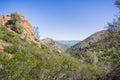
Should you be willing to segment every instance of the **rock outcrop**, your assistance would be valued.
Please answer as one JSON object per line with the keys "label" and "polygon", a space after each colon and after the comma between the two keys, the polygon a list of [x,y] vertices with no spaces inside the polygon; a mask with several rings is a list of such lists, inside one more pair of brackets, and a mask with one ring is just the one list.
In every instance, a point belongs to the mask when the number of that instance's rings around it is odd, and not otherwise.
{"label": "rock outcrop", "polygon": [[[24,29],[23,34],[22,32],[22,37],[25,37],[26,35],[30,37],[31,40],[35,40],[34,33],[34,31],[31,24],[29,22],[23,15],[17,12],[14,13],[16,13],[21,17],[22,21],[21,23]],[[11,14],[9,15],[0,15],[0,24],[5,25],[11,18]]]}

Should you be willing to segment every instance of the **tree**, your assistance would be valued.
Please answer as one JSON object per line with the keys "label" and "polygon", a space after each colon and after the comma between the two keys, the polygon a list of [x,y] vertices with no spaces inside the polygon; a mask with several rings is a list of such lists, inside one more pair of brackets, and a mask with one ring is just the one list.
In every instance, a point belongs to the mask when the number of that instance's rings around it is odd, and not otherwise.
{"label": "tree", "polygon": [[[114,22],[108,23],[108,25],[109,39],[108,40],[110,44],[110,47],[114,47],[119,44],[120,34],[120,14],[119,14],[115,17],[117,18],[112,21]],[[116,0],[115,3],[115,4],[120,10],[120,0]]]}
{"label": "tree", "polygon": [[20,23],[22,20],[18,13],[16,12],[14,13],[12,13],[11,16],[11,20],[13,24],[18,23]]}
{"label": "tree", "polygon": [[120,30],[120,18],[119,16],[116,20],[114,19],[112,23],[108,23],[108,31],[111,32],[119,32]]}
{"label": "tree", "polygon": [[115,4],[119,9],[120,7],[120,0],[116,0],[115,3]]}
{"label": "tree", "polygon": [[[120,32],[120,14],[116,16],[116,20],[115,18],[112,23],[108,23],[108,31],[111,32]],[[115,3],[115,4],[120,10],[120,0],[116,0]]]}
{"label": "tree", "polygon": [[40,35],[39,28],[38,26],[34,26],[34,31],[35,37],[38,41],[40,39]]}
{"label": "tree", "polygon": [[[113,21],[113,22],[108,25],[108,30],[110,33],[109,37],[111,37],[110,40],[111,42],[110,43],[115,45],[111,46],[115,48],[111,48],[112,50],[111,55],[112,65],[112,67],[111,65],[112,71],[110,71],[110,73],[108,75],[108,80],[120,80],[120,13],[117,17],[117,19]],[[116,0],[115,3],[115,4],[120,10],[120,0]]]}

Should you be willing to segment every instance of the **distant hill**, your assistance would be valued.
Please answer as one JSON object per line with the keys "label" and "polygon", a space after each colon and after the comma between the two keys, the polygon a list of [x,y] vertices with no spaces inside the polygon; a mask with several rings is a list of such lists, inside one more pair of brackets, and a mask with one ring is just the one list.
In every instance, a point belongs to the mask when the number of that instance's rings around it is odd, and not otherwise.
{"label": "distant hill", "polygon": [[71,53],[76,52],[82,51],[81,50],[86,48],[95,43],[101,40],[102,40],[108,36],[107,32],[108,34],[108,31],[104,30],[97,32],[91,35],[91,36],[80,42],[68,49],[67,52]]}
{"label": "distant hill", "polygon": [[79,40],[57,40],[58,42],[69,46],[72,46],[78,43],[79,42],[81,41]]}
{"label": "distant hill", "polygon": [[70,47],[64,44],[62,44],[50,38],[46,38],[40,41],[45,45],[54,49],[61,53],[62,52],[66,51],[66,50]]}

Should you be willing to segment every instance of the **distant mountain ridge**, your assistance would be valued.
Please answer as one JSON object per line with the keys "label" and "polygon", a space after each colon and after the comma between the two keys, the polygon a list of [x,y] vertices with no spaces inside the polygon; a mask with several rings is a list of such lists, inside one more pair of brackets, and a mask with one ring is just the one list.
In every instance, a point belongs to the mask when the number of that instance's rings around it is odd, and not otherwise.
{"label": "distant mountain ridge", "polygon": [[69,46],[72,46],[78,43],[79,42],[81,41],[79,40],[57,40],[58,42]]}
{"label": "distant mountain ridge", "polygon": [[46,45],[47,46],[52,48],[61,53],[66,51],[66,50],[70,47],[64,44],[62,44],[50,38],[46,38],[41,40],[42,44]]}

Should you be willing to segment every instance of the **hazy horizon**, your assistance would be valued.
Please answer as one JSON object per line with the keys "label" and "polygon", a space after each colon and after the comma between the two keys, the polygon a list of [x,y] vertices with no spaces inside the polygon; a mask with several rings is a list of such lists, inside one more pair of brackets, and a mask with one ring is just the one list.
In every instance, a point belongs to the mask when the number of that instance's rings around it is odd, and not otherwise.
{"label": "hazy horizon", "polygon": [[15,0],[1,0],[0,3],[1,7],[0,8],[1,11],[0,14],[9,14],[13,12],[17,11],[23,14],[30,22],[33,26],[38,26],[39,28],[41,39],[48,37],[49,37],[55,40],[82,40],[86,38],[96,32],[99,31],[103,30],[106,25],[107,27],[107,23],[113,21],[111,20],[115,17],[113,16],[118,13],[118,10],[114,4],[114,0],[19,0],[21,1]]}

